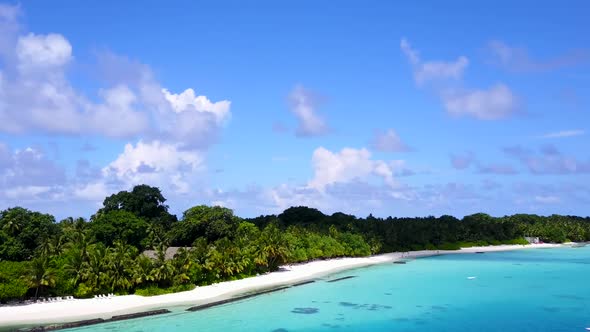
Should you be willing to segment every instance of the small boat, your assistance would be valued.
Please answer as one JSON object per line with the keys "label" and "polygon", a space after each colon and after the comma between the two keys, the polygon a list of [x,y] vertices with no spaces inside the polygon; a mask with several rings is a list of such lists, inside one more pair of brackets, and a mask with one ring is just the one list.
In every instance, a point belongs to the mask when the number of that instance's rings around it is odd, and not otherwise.
{"label": "small boat", "polygon": [[483,254],[486,252],[481,251],[477,251],[474,253],[479,254]]}
{"label": "small boat", "polygon": [[392,263],[397,264],[405,264],[408,262],[404,261],[395,261]]}

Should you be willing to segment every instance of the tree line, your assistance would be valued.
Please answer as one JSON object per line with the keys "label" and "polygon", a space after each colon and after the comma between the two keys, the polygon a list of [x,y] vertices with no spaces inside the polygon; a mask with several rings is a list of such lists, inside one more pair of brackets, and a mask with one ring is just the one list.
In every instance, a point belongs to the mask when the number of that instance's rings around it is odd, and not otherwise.
{"label": "tree line", "polygon": [[[461,219],[450,216],[415,218],[360,218],[342,213],[326,215],[316,209],[305,207],[292,207],[277,215],[267,215],[249,219],[235,216],[232,210],[217,206],[195,206],[185,211],[180,220],[170,213],[165,199],[158,188],[140,184],[129,191],[122,191],[105,198],[103,205],[90,219],[69,218],[56,222],[53,216],[16,207],[0,211],[0,302],[43,296],[64,296],[89,297],[103,293],[153,295],[192,289],[197,285],[205,285],[222,281],[238,279],[275,270],[282,264],[346,256],[366,256],[383,252],[435,249],[451,250],[476,245],[525,244],[524,236],[535,236],[546,242],[590,241],[590,218],[557,215],[543,216],[520,214],[496,218],[482,213],[466,216]],[[172,258],[166,255],[168,247],[180,247]],[[151,257],[142,253],[149,249],[155,252]]]}

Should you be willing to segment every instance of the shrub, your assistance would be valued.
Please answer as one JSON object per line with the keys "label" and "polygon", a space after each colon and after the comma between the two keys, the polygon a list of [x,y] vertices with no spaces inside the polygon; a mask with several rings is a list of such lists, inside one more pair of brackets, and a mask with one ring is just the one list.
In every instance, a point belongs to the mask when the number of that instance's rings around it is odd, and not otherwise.
{"label": "shrub", "polygon": [[26,272],[27,266],[26,262],[22,262],[0,261],[0,302],[4,302],[15,299],[20,299],[25,296],[29,288],[26,282],[22,277]]}
{"label": "shrub", "polygon": [[154,285],[142,288],[135,289],[135,295],[146,296],[153,296],[173,293],[191,290],[195,288],[195,285],[189,284],[182,284],[184,285],[179,285],[166,288],[160,288]]}
{"label": "shrub", "polygon": [[461,249],[461,245],[460,244],[455,242],[453,243],[445,242],[438,246],[438,249],[443,250],[459,250]]}
{"label": "shrub", "polygon": [[505,244],[516,245],[528,245],[529,243],[526,239],[522,238],[518,238],[516,239],[508,240],[504,242]]}

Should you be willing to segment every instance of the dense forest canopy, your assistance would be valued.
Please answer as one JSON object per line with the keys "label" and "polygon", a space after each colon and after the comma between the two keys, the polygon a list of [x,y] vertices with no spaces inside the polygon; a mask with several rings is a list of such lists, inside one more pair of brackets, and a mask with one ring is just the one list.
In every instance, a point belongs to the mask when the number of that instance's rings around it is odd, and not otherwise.
{"label": "dense forest canopy", "polygon": [[[246,219],[234,215],[232,210],[223,207],[198,205],[185,210],[181,220],[169,213],[166,201],[158,188],[142,185],[107,197],[102,206],[89,220],[69,218],[56,222],[53,216],[16,207],[0,211],[0,302],[43,296],[64,296],[89,297],[96,294],[107,293],[151,295],[190,289],[197,285],[242,278],[278,269],[280,264],[347,256],[365,256],[378,253],[427,249],[457,249],[468,246],[510,243],[525,244],[524,236],[535,236],[546,242],[590,241],[590,218],[557,215],[547,216],[520,214],[496,218],[483,213],[473,214],[460,219],[450,216],[415,218],[376,218],[371,215],[364,219],[338,212],[328,216],[316,209],[305,207],[292,207],[279,214]],[[180,247],[172,259],[165,257],[169,246]],[[155,258],[142,254],[147,249],[156,251]]]}

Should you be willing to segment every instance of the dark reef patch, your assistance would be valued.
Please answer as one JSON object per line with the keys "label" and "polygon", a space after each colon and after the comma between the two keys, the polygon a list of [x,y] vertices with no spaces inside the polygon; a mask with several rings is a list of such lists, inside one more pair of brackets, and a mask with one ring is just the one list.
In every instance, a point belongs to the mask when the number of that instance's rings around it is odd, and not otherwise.
{"label": "dark reef patch", "polygon": [[572,300],[581,301],[585,300],[585,298],[580,296],[568,294],[558,294],[552,296],[563,299]]}
{"label": "dark reef patch", "polygon": [[346,307],[355,307],[359,305],[354,303],[348,302],[339,302],[339,305]]}
{"label": "dark reef patch", "polygon": [[308,307],[304,308],[295,308],[291,311],[292,313],[301,314],[315,314],[319,312],[319,309],[317,308],[313,308]]}
{"label": "dark reef patch", "polygon": [[330,280],[326,281],[330,283],[335,282],[345,280],[353,278],[355,278],[358,276],[346,276],[344,277],[339,278]]}

